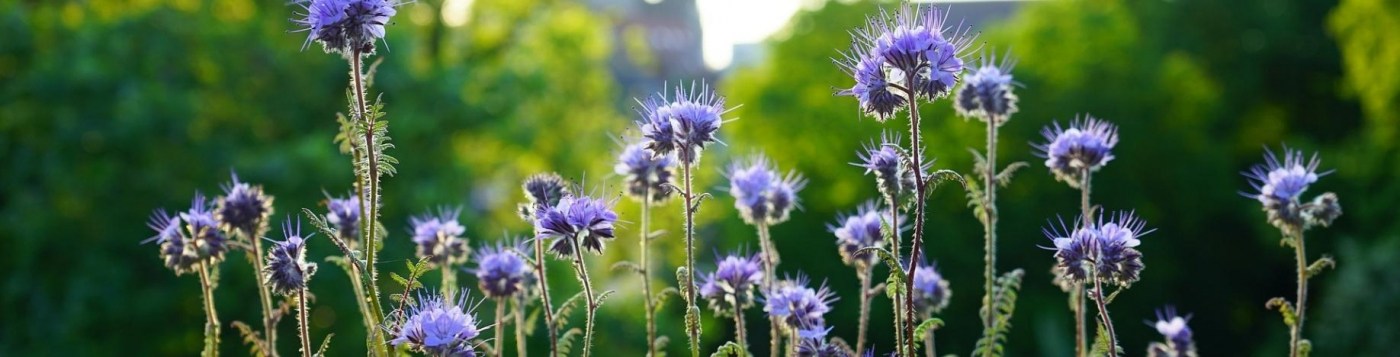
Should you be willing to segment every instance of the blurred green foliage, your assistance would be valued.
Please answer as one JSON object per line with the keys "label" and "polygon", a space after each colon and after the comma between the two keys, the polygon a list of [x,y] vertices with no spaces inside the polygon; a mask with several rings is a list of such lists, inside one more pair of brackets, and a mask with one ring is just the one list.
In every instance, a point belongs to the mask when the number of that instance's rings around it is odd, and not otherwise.
{"label": "blurred green foliage", "polygon": [[[1016,71],[1023,109],[1003,130],[1001,160],[1032,162],[1002,194],[1000,268],[1028,270],[1008,346],[1010,355],[1068,355],[1073,332],[1063,293],[1049,284],[1051,257],[1039,229],[1047,220],[1075,214],[1077,193],[1044,173],[1026,142],[1039,140],[1040,126],[1088,112],[1122,126],[1118,158],[1095,178],[1095,201],[1108,209],[1134,209],[1158,230],[1144,239],[1145,276],[1112,305],[1123,345],[1133,355],[1160,336],[1139,322],[1167,303],[1194,314],[1191,324],[1206,355],[1279,355],[1287,344],[1285,329],[1263,301],[1292,293],[1291,258],[1253,201],[1235,193],[1248,187],[1238,172],[1259,160],[1263,144],[1320,151],[1329,174],[1313,190],[1339,193],[1347,213],[1333,227],[1310,233],[1310,254],[1337,254],[1340,268],[1316,279],[1309,329],[1320,355],[1385,355],[1385,339],[1400,328],[1383,313],[1400,302],[1394,287],[1400,237],[1400,155],[1394,141],[1400,132],[1400,43],[1400,6],[1389,0],[1325,2],[1255,0],[1142,2],[1095,0],[1026,3],[1014,17],[983,27],[979,41],[989,52],[1010,49],[1021,59]],[[324,192],[345,193],[351,180],[349,162],[332,145],[335,112],[345,110],[346,63],[315,48],[300,50],[304,38],[287,19],[296,7],[265,0],[20,1],[0,3],[0,237],[0,272],[0,355],[187,355],[199,349],[202,319],[197,284],[191,276],[176,277],[160,265],[143,223],[153,208],[182,209],[195,191],[216,194],[232,169],[277,196],[277,220],[304,207],[320,210]],[[530,231],[513,213],[521,178],[551,169],[609,195],[621,189],[611,170],[614,139],[628,134],[632,115],[606,65],[615,45],[607,19],[574,2],[558,0],[477,0],[464,27],[444,25],[434,0],[405,5],[392,25],[373,92],[384,94],[400,175],[386,179],[384,221],[391,231],[382,266],[393,271],[413,255],[405,233],[408,217],[439,205],[463,205],[463,223],[477,244]],[[802,213],[772,229],[784,262],[779,271],[821,277],[843,297],[830,317],[838,336],[855,339],[856,278],[840,264],[824,224],[875,195],[872,181],[851,165],[857,148],[885,129],[906,132],[905,118],[881,124],[859,114],[854,100],[832,94],[852,81],[828,60],[849,46],[849,34],[877,4],[832,2],[804,11],[770,41],[765,62],[731,73],[718,83],[741,119],[722,128],[723,145],[707,151],[696,182],[719,196],[702,206],[699,260],[704,267],[715,251],[755,247],[754,233],[734,215],[719,172],[730,160],[759,150],[810,177]],[[954,299],[938,335],[941,352],[966,353],[979,333],[976,312],[981,283],[981,228],[966,208],[963,193],[949,185],[932,195],[929,253],[953,285]],[[642,348],[639,280],[606,268],[636,255],[636,204],[624,200],[618,210],[628,222],[604,257],[591,262],[600,289],[621,291],[602,306],[595,347],[619,355],[640,355]],[[363,338],[344,273],[325,272],[314,279],[313,341],[335,332],[331,355],[357,355]],[[964,148],[983,146],[981,125],[955,118],[945,101],[925,106],[926,142],[939,167],[969,172],[972,157]],[[223,322],[257,319],[249,265],[235,253],[224,263],[217,301]],[[675,265],[683,260],[678,204],[656,208],[655,226],[670,232],[656,245],[664,257],[655,274],[672,285]],[[684,350],[680,304],[674,298],[658,320],[674,354]],[[871,326],[874,346],[890,347],[888,301],[877,298]],[[704,343],[712,350],[729,338],[728,323],[707,318]],[[552,266],[555,297],[578,289],[564,263]],[[312,257],[318,260],[335,252],[325,240],[311,240]],[[243,353],[228,333],[223,348],[226,353]],[[531,351],[543,351],[543,333],[535,334]],[[282,341],[292,341],[293,323],[285,321]],[[750,341],[765,341],[764,331],[751,331]]]}

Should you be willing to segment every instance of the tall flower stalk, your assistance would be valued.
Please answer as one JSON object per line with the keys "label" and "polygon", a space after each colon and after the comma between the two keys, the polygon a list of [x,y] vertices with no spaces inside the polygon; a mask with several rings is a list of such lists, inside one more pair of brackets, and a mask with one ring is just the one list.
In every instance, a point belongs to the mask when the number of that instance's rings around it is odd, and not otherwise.
{"label": "tall flower stalk", "polygon": [[656,156],[647,151],[643,143],[636,143],[625,146],[619,155],[613,171],[623,177],[627,188],[626,192],[629,197],[639,202],[641,206],[639,234],[640,265],[637,270],[642,280],[645,315],[646,343],[648,356],[658,356],[655,320],[655,301],[653,295],[651,270],[650,245],[651,241],[650,222],[652,205],[663,202],[672,196],[674,184],[673,179],[677,162],[674,153]]}
{"label": "tall flower stalk", "polygon": [[[937,270],[935,265],[927,265],[920,263],[921,267],[912,278],[915,283],[915,288],[910,295],[914,302],[921,319],[929,319],[943,310],[949,304],[952,293],[948,283]],[[929,357],[936,356],[934,333],[932,328],[923,339],[925,346],[925,355]]]}
{"label": "tall flower stalk", "polygon": [[421,259],[425,259],[440,270],[442,275],[442,294],[449,298],[458,290],[456,282],[456,266],[464,262],[469,250],[467,240],[462,237],[466,229],[459,222],[460,208],[454,209],[440,208],[436,214],[429,213],[411,218],[412,232],[412,239],[416,246],[416,255]]}
{"label": "tall flower stalk", "polygon": [[1118,355],[1118,347],[1115,330],[1107,306],[1113,295],[1105,294],[1104,285],[1115,285],[1120,291],[1138,280],[1143,269],[1142,254],[1136,248],[1140,243],[1139,237],[1151,232],[1144,229],[1146,223],[1129,212],[1120,212],[1114,215],[1097,214],[1098,220],[1075,221],[1075,227],[1071,230],[1062,223],[1059,227],[1051,226],[1045,229],[1046,236],[1052,240],[1057,262],[1056,271],[1061,273],[1063,278],[1074,284],[1092,284],[1092,289],[1086,290],[1087,296],[1095,302],[1102,333],[1095,345],[1096,350],[1090,354]]}
{"label": "tall flower stalk", "polygon": [[[477,266],[474,270],[478,283],[478,289],[488,298],[492,299],[496,304],[494,350],[497,355],[504,355],[503,345],[506,332],[502,327],[506,322],[506,306],[515,300],[515,317],[522,321],[520,299],[528,294],[535,278],[528,263],[517,252],[520,248],[518,243],[512,242],[508,244],[499,244],[481,249],[476,257]],[[517,353],[525,356],[522,328],[518,325],[524,322],[516,320]]]}
{"label": "tall flower stalk", "polygon": [[[254,275],[260,274],[264,270],[263,261],[262,238],[268,230],[268,220],[273,212],[273,197],[263,193],[262,187],[240,181],[234,172],[230,182],[224,185],[224,195],[216,199],[214,215],[223,231],[234,233],[251,251],[247,258],[254,267]],[[276,356],[276,330],[271,295],[267,287],[259,283],[257,287],[263,322],[264,346],[260,346],[269,356]]]}
{"label": "tall flower stalk", "polygon": [[302,356],[309,357],[313,354],[309,336],[307,289],[307,283],[317,270],[317,264],[306,262],[306,239],[301,235],[299,221],[294,228],[290,219],[283,224],[284,240],[276,243],[268,253],[265,269],[260,272],[263,284],[259,284],[281,295],[296,295],[297,307],[298,332],[300,337]]}
{"label": "tall flower stalk", "polygon": [[220,333],[220,324],[215,307],[213,292],[215,287],[213,282],[215,278],[212,276],[217,272],[211,272],[207,262],[200,262],[198,270],[201,286],[203,305],[207,321],[205,327],[205,346],[201,356],[208,357],[216,357],[219,355]]}
{"label": "tall flower stalk", "polygon": [[712,273],[703,276],[699,294],[709,302],[709,306],[721,317],[726,316],[732,317],[735,325],[735,343],[747,352],[748,347],[743,311],[753,306],[755,299],[753,291],[768,279],[761,264],[762,256],[746,256],[731,253],[717,258],[716,268]]}
{"label": "tall flower stalk", "polygon": [[[894,261],[903,262],[901,242],[903,238],[901,233],[908,228],[901,225],[902,218],[899,213],[900,209],[908,210],[913,203],[911,198],[915,189],[914,169],[910,156],[900,145],[899,135],[888,132],[883,132],[878,143],[866,144],[858,154],[860,161],[851,164],[864,168],[866,173],[874,176],[880,195],[890,209],[888,213],[888,220],[880,224],[899,228],[882,232],[881,238],[884,243],[893,247],[891,254]],[[896,289],[892,299],[896,317],[892,319],[895,331],[904,331],[905,316],[899,313],[905,304],[907,292]],[[896,346],[906,346],[904,340],[905,334],[895,332]],[[927,172],[931,165],[924,163],[918,170]],[[892,270],[903,269],[898,266],[892,266]],[[869,282],[862,282],[863,287]]]}
{"label": "tall flower stalk", "polygon": [[[564,197],[572,195],[571,185],[555,172],[535,174],[527,178],[522,185],[527,202],[521,203],[518,210],[520,217],[534,226],[543,214],[559,204]],[[545,324],[549,335],[550,351],[550,356],[558,356],[558,329],[553,313],[553,307],[548,289],[548,283],[545,259],[546,241],[537,235],[533,240],[534,260],[534,270],[539,280],[538,284]]]}
{"label": "tall flower stalk", "polygon": [[[222,261],[229,247],[226,235],[217,225],[211,206],[202,194],[196,193],[191,203],[190,209],[177,215],[172,215],[161,209],[152,213],[148,226],[157,234],[143,241],[145,243],[153,242],[159,245],[159,255],[165,266],[173,271],[177,276],[187,273],[197,273],[200,279],[203,307],[206,316],[204,356],[218,356],[220,325],[215,307],[213,293],[217,286],[217,264]],[[184,223],[184,231],[180,228]]]}
{"label": "tall flower stalk", "polygon": [[613,209],[614,203],[603,199],[584,196],[565,196],[554,207],[548,207],[537,214],[535,224],[536,239],[545,239],[552,240],[549,250],[561,259],[573,258],[573,263],[584,292],[586,311],[583,356],[590,357],[596,314],[600,302],[595,296],[582,251],[588,250],[601,255],[606,242],[615,238],[614,225],[618,218]]}
{"label": "tall flower stalk", "polygon": [[[759,240],[764,277],[761,289],[771,289],[780,259],[770,234],[770,227],[788,220],[792,210],[800,206],[797,194],[806,185],[806,181],[798,172],[790,171],[784,175],[777,173],[769,159],[760,154],[756,154],[745,162],[734,162],[726,173],[730,183],[729,192],[735,199],[734,205],[744,222],[754,226]],[[776,356],[780,337],[780,322],[770,318],[770,354]]]}
{"label": "tall flower stalk", "polygon": [[[883,248],[885,234],[883,212],[873,200],[862,205],[854,213],[841,215],[834,223],[828,225],[828,229],[836,236],[838,251],[844,263],[854,269],[860,284],[859,296],[860,300],[857,342],[855,350],[860,352],[865,349],[871,300],[871,276],[874,267],[880,260],[866,248]],[[891,221],[897,220],[897,214],[891,216]],[[897,235],[897,231],[889,233]]]}
{"label": "tall flower stalk", "polygon": [[1310,185],[1330,172],[1317,172],[1320,161],[1315,153],[1310,159],[1306,159],[1301,151],[1285,148],[1281,159],[1269,150],[1265,156],[1265,163],[1256,165],[1245,175],[1257,193],[1244,193],[1246,197],[1254,198],[1261,203],[1269,222],[1281,231],[1283,245],[1293,247],[1295,256],[1297,277],[1296,299],[1291,303],[1280,297],[1272,299],[1266,305],[1272,308],[1278,308],[1283,315],[1285,324],[1290,327],[1290,357],[1305,356],[1312,345],[1303,335],[1309,279],[1320,272],[1323,268],[1335,265],[1335,261],[1326,256],[1312,263],[1308,263],[1305,247],[1304,232],[1308,229],[1319,226],[1327,227],[1343,213],[1337,196],[1330,192],[1316,196],[1311,202],[1301,203],[1301,197]]}

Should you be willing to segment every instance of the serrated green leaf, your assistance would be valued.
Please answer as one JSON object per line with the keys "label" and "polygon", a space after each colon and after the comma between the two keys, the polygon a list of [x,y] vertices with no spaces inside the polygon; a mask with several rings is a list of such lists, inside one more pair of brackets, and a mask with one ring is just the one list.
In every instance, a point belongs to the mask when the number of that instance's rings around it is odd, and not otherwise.
{"label": "serrated green leaf", "polygon": [[576,328],[572,328],[559,335],[556,345],[558,353],[566,356],[570,354],[573,346],[574,338],[582,334],[583,330]]}
{"label": "serrated green leaf", "polygon": [[932,331],[944,325],[944,321],[938,318],[929,318],[917,325],[915,329],[915,336],[918,336],[920,338],[925,338]]}
{"label": "serrated green leaf", "polygon": [[1323,257],[1315,261],[1306,268],[1306,273],[1308,277],[1313,277],[1317,275],[1327,268],[1331,268],[1335,269],[1336,263],[1332,257],[1324,255]]}
{"label": "serrated green leaf", "polygon": [[583,298],[583,292],[580,291],[562,302],[555,310],[553,316],[556,328],[564,328],[568,323],[568,316],[574,308],[574,305]]}
{"label": "serrated green leaf", "polygon": [[640,275],[645,275],[642,267],[632,262],[628,261],[619,261],[612,265],[611,270],[616,271],[632,273]]}
{"label": "serrated green leaf", "polygon": [[658,292],[658,293],[653,296],[653,313],[660,311],[662,307],[669,297],[674,296],[679,294],[679,290],[673,287],[668,287]]}
{"label": "serrated green leaf", "polygon": [[1107,332],[1102,324],[1098,324],[1096,336],[1091,347],[1090,356],[1120,356],[1124,350],[1110,341],[1107,335]]}
{"label": "serrated green leaf", "polygon": [[746,357],[748,354],[744,347],[733,341],[729,341],[717,349],[710,357]]}
{"label": "serrated green leaf", "polygon": [[1278,309],[1283,317],[1286,326],[1294,326],[1297,320],[1297,316],[1293,306],[1287,299],[1280,297],[1275,297],[1266,302],[1265,307],[1271,309]]}
{"label": "serrated green leaf", "polygon": [[1024,273],[1020,268],[1006,273],[999,277],[994,281],[991,301],[985,301],[990,306],[983,306],[981,310],[994,312],[991,326],[985,327],[981,338],[977,341],[973,355],[987,357],[1004,355],[1004,345],[1011,327],[1010,322],[1013,315],[1016,301],[1018,297],[1018,292]]}
{"label": "serrated green leaf", "polygon": [[318,350],[313,356],[325,356],[325,353],[328,348],[334,333],[329,333],[324,339]]}
{"label": "serrated green leaf", "polygon": [[260,337],[260,333],[247,324],[241,321],[233,321],[231,324],[239,333],[244,343],[249,346],[249,351],[250,355],[259,357],[266,356],[264,341]]}

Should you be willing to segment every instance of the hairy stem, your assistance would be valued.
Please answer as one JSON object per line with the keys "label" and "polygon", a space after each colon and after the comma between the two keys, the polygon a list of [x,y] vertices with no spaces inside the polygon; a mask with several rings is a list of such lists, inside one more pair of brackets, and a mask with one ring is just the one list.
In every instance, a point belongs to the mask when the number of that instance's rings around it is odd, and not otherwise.
{"label": "hairy stem", "polygon": [[581,241],[581,237],[575,236],[573,241],[576,263],[575,267],[582,286],[584,290],[584,296],[586,300],[586,322],[585,327],[583,357],[590,356],[597,304],[592,289],[589,277],[583,257]]}
{"label": "hairy stem", "polygon": [[1297,263],[1297,272],[1298,276],[1296,298],[1296,320],[1291,329],[1290,337],[1291,341],[1290,350],[1290,357],[1297,357],[1301,356],[1300,352],[1306,307],[1308,284],[1307,266],[1304,239],[1301,229],[1298,229],[1294,235],[1295,258]]}
{"label": "hairy stem", "polygon": [[735,340],[746,352],[748,348],[746,337],[746,331],[744,321],[743,308],[735,308],[734,318],[735,326]]}
{"label": "hairy stem", "polygon": [[[693,178],[691,170],[691,164],[687,163],[683,166],[684,186],[684,194],[686,259],[687,281],[683,284],[687,303],[686,324],[692,357],[698,357],[700,353],[700,320],[696,313],[697,312],[694,278],[695,274],[694,263],[694,216],[695,210],[693,206],[695,198],[692,185]],[[689,162],[688,158],[682,157],[682,163]],[[681,150],[682,154],[688,150]]]}
{"label": "hairy stem", "polygon": [[1098,309],[1101,322],[1107,334],[1110,349],[1109,354],[1112,356],[1117,356],[1117,342],[1114,328],[1106,306],[1105,298],[1100,280],[1097,273],[1097,266],[1091,270],[1093,272],[1092,277],[1094,284],[1094,299]]}
{"label": "hairy stem", "polygon": [[203,355],[207,357],[217,357],[219,350],[220,323],[218,319],[214,301],[213,290],[210,274],[208,270],[207,263],[201,261],[199,269],[199,275],[201,284],[204,307],[206,316],[205,339],[205,346]]}
{"label": "hairy stem", "polygon": [[[885,198],[890,208],[890,226],[893,232],[891,243],[894,249],[892,252],[897,262],[902,261],[901,254],[901,240],[898,217],[897,200],[893,194],[889,194]],[[892,297],[893,322],[897,349],[902,348],[897,346],[905,346],[904,339],[904,335],[899,332],[904,330],[905,320],[905,316],[900,313],[901,307],[904,306],[905,296],[908,292],[901,292]],[[889,268],[893,271],[901,267],[893,266]]]}
{"label": "hairy stem", "polygon": [[301,344],[302,354],[303,357],[310,357],[312,353],[309,338],[309,331],[307,306],[307,290],[304,286],[298,293],[298,329]]}
{"label": "hairy stem", "polygon": [[254,271],[255,281],[258,281],[257,287],[264,327],[263,332],[266,338],[266,346],[267,353],[271,356],[277,356],[276,343],[276,337],[277,335],[273,319],[271,294],[267,285],[262,283],[263,263],[260,234],[248,229],[239,228],[238,231],[251,242],[252,251],[252,255],[249,259],[254,266]]}
{"label": "hairy stem", "polygon": [[451,264],[445,264],[441,267],[442,283],[442,292],[444,299],[451,300],[457,293],[456,275],[454,270],[451,266]]}
{"label": "hairy stem", "polygon": [[[368,212],[362,219],[362,229],[366,237],[365,242],[368,266],[368,281],[370,305],[374,312],[376,326],[382,325],[384,316],[379,298],[379,290],[377,284],[376,237],[377,233],[376,222],[378,214],[378,171],[374,138],[374,125],[373,118],[367,114],[362,66],[362,53],[356,49],[351,55],[353,89],[356,102],[357,118],[366,122],[365,139],[365,158],[368,174],[368,190],[363,194],[367,199],[362,207],[368,209],[361,212]],[[388,347],[382,336],[382,332],[375,329],[372,333],[375,341],[379,346],[379,354],[383,356],[388,355]]]}
{"label": "hairy stem", "polygon": [[[350,263],[347,271],[352,287],[352,291],[355,293],[357,306],[362,315],[362,322],[364,323],[368,333],[376,328],[367,303],[365,300],[365,292],[361,280],[362,276],[360,271],[356,264]],[[354,259],[354,257],[346,255],[345,259]]]}
{"label": "hairy stem", "polygon": [[534,243],[535,259],[535,268],[539,281],[540,293],[543,305],[542,308],[544,315],[545,323],[549,334],[550,356],[558,357],[558,332],[552,310],[553,310],[548,290],[547,274],[545,268],[544,251],[543,240],[536,238]]}
{"label": "hairy stem", "polygon": [[860,281],[861,290],[859,291],[860,303],[860,309],[856,350],[858,352],[864,351],[868,327],[871,295],[869,292],[871,283],[871,275],[873,268],[873,264],[864,268],[858,272],[858,278]]}
{"label": "hairy stem", "polygon": [[503,347],[503,342],[505,338],[503,328],[505,320],[505,314],[506,298],[496,298],[495,325],[495,333],[493,353],[494,352],[496,356],[504,356]]}
{"label": "hairy stem", "polygon": [[648,352],[647,356],[657,356],[655,343],[656,335],[653,295],[651,285],[651,269],[649,247],[650,241],[649,237],[650,233],[649,228],[651,201],[652,194],[649,184],[643,194],[641,202],[641,210],[639,243],[641,251],[641,272],[642,277],[647,337],[646,345]]}
{"label": "hairy stem", "polygon": [[520,294],[514,301],[513,313],[515,328],[515,336],[516,348],[518,352],[517,356],[528,356],[527,349],[527,344],[525,331],[525,316],[526,302],[524,294]]}
{"label": "hairy stem", "polygon": [[936,357],[936,347],[935,343],[934,332],[932,328],[927,332],[928,336],[924,338],[924,342],[926,354],[925,353],[926,357]]}
{"label": "hairy stem", "polygon": [[[909,109],[911,133],[911,151],[913,169],[915,176],[916,201],[914,229],[910,255],[907,272],[904,304],[905,326],[905,339],[907,351],[904,355],[911,355],[917,348],[914,335],[914,308],[912,299],[908,298],[907,294],[913,290],[914,275],[916,271],[922,248],[923,229],[926,205],[926,183],[921,164],[922,156],[917,95],[912,91],[907,91]],[[912,72],[906,75],[906,83],[915,83],[916,74]]]}
{"label": "hairy stem", "polygon": [[[764,278],[762,282],[762,286],[765,292],[771,291],[773,284],[776,280],[776,267],[778,259],[775,248],[771,242],[769,235],[769,230],[766,224],[759,223],[755,227],[760,240],[761,259],[764,270]],[[779,319],[774,317],[770,317],[770,356],[778,356],[781,341],[781,328]]]}
{"label": "hairy stem", "polygon": [[997,312],[991,305],[993,285],[996,277],[996,227],[998,216],[996,205],[996,190],[997,186],[996,177],[996,151],[998,120],[995,116],[988,116],[987,121],[987,132],[986,165],[983,169],[983,173],[985,189],[985,200],[983,204],[985,222],[985,262],[984,273],[985,287],[984,306],[985,306],[983,319],[984,329],[990,329],[995,320]]}
{"label": "hairy stem", "polygon": [[[1076,355],[1082,357],[1087,356],[1088,351],[1087,344],[1087,336],[1085,324],[1085,297],[1083,284],[1076,284],[1071,298],[1075,300],[1076,307],[1074,312],[1076,316]],[[1093,225],[1092,212],[1093,208],[1090,200],[1091,192],[1091,172],[1086,168],[1080,171],[1081,181],[1079,185],[1081,193],[1081,211],[1082,223],[1085,228]]]}

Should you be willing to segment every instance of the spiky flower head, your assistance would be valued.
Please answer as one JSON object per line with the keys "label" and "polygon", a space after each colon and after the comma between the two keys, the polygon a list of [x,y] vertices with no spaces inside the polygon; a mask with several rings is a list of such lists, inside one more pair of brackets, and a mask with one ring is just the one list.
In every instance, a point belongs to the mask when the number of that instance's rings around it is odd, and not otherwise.
{"label": "spiky flower head", "polygon": [[1011,72],[1015,65],[1015,60],[1008,55],[1002,57],[999,63],[994,56],[990,57],[984,55],[982,64],[970,75],[965,78],[963,86],[958,90],[954,103],[954,107],[960,115],[966,118],[976,118],[985,122],[991,122],[998,126],[1004,123],[1010,116],[1018,111],[1017,104],[1018,98],[1013,91],[1015,84]]}
{"label": "spiky flower head", "polygon": [[284,295],[291,295],[302,291],[311,277],[315,274],[318,266],[314,263],[308,263],[305,258],[306,246],[306,239],[300,234],[300,222],[293,228],[290,218],[283,224],[284,240],[276,243],[269,251],[266,264],[263,270],[263,282],[274,292]]}
{"label": "spiky flower head", "polygon": [[672,193],[672,180],[677,162],[675,154],[671,153],[656,155],[648,151],[643,144],[635,143],[625,146],[619,155],[614,169],[615,173],[624,177],[627,184],[627,192],[629,196],[639,200],[649,200],[653,202],[660,202],[670,197]]}
{"label": "spiky flower head", "polygon": [[1043,231],[1053,241],[1057,266],[1056,273],[1063,274],[1063,278],[1076,283],[1088,283],[1095,274],[1100,281],[1125,287],[1138,280],[1141,272],[1144,268],[1141,252],[1134,248],[1140,244],[1139,237],[1151,232],[1145,230],[1145,222],[1130,212],[1120,212],[1115,215],[1109,216],[1101,214],[1093,225],[1087,227],[1081,222],[1071,231],[1061,222],[1059,229],[1052,226]]}
{"label": "spiky flower head", "polygon": [[726,173],[730,181],[729,192],[735,199],[735,206],[746,223],[754,225],[760,224],[773,225],[787,221],[792,210],[801,206],[796,193],[805,187],[806,181],[798,172],[790,171],[785,175],[779,176],[770,160],[760,154],[752,157],[746,162],[734,162]]}
{"label": "spiky flower head", "polygon": [[963,70],[962,56],[972,39],[966,28],[956,30],[946,25],[947,13],[936,6],[915,6],[907,3],[893,14],[882,12],[880,16],[868,19],[867,27],[853,32],[853,46],[837,64],[857,81],[853,87],[842,90],[837,94],[855,96],[860,102],[862,110],[882,121],[887,119],[912,97],[931,99],[945,96],[956,83]]}
{"label": "spiky flower head", "polygon": [[160,246],[159,254],[166,267],[170,268],[178,275],[194,271],[195,266],[199,263],[199,255],[195,250],[195,245],[180,229],[180,220],[179,216],[169,214],[165,209],[159,209],[153,212],[147,225],[157,233],[141,243],[155,242]]}
{"label": "spiky flower head", "polygon": [[850,351],[846,350],[842,346],[830,343],[824,338],[807,338],[798,341],[797,346],[793,353],[798,357],[849,357],[853,356]]}
{"label": "spiky flower head", "polygon": [[189,246],[183,249],[191,249],[198,261],[216,263],[222,260],[225,252],[229,249],[226,233],[220,229],[213,213],[213,209],[205,196],[197,192],[192,201],[191,208],[180,215],[182,220],[186,225]]}
{"label": "spiky flower head", "polygon": [[469,309],[466,298],[468,291],[464,289],[457,295],[456,301],[446,300],[441,294],[418,298],[417,304],[412,306],[408,317],[398,328],[394,339],[389,342],[395,346],[407,346],[410,350],[432,356],[451,356],[474,357],[476,353],[473,347],[473,340],[479,337],[481,330],[478,326],[477,320]]}
{"label": "spiky flower head", "polygon": [[907,103],[903,92],[896,92],[885,68],[883,58],[868,52],[843,54],[843,59],[833,60],[840,68],[855,79],[855,84],[849,88],[844,88],[836,93],[841,96],[852,96],[857,99],[862,112],[872,116],[878,121],[883,122],[891,118],[905,107]]}
{"label": "spiky flower head", "polygon": [[1117,129],[1112,123],[1085,115],[1070,122],[1067,128],[1061,127],[1059,123],[1054,123],[1052,127],[1043,127],[1042,134],[1048,142],[1033,145],[1037,151],[1037,155],[1046,158],[1045,164],[1058,179],[1077,189],[1085,171],[1091,173],[1098,170],[1114,158],[1112,151],[1118,140]]}
{"label": "spiky flower head", "polygon": [[861,249],[873,247],[883,247],[885,243],[885,226],[890,224],[890,211],[887,209],[881,210],[875,201],[869,201],[860,206],[856,212],[839,216],[836,222],[828,225],[828,229],[837,237],[836,243],[843,262],[862,271],[876,262],[877,257],[873,254],[860,252]]}
{"label": "spiky flower head", "polygon": [[926,315],[938,313],[949,304],[952,293],[948,281],[944,279],[938,271],[936,265],[928,265],[920,264],[919,268],[915,271],[913,279],[913,294],[912,298],[917,311],[921,314]]}
{"label": "spiky flower head", "polygon": [[709,301],[711,307],[718,313],[722,315],[732,314],[738,309],[744,309],[752,306],[754,299],[753,290],[764,280],[764,274],[759,255],[743,256],[732,253],[721,258],[717,262],[715,271],[707,275],[701,276],[702,283],[699,288],[700,295]]}
{"label": "spiky flower head", "polygon": [[561,258],[573,257],[576,239],[582,244],[583,248],[601,254],[605,242],[614,238],[614,225],[619,217],[613,209],[614,202],[600,198],[569,195],[560,200],[557,205],[542,210],[535,221],[535,239],[553,239],[549,249]]}
{"label": "spiky flower head", "polygon": [[328,197],[327,206],[326,222],[335,230],[338,237],[346,242],[353,247],[358,241],[360,230],[361,207],[359,197],[351,195],[344,198],[340,198]]}
{"label": "spiky flower head", "polygon": [[522,186],[527,202],[519,204],[518,212],[523,219],[530,222],[534,222],[542,208],[556,206],[563,197],[573,194],[570,183],[556,173],[547,172],[532,175],[525,180]]}
{"label": "spiky flower head", "polygon": [[764,311],[772,318],[778,318],[788,327],[797,333],[800,338],[820,338],[825,336],[828,330],[824,321],[824,314],[831,310],[830,304],[837,300],[834,294],[823,284],[818,289],[813,289],[807,286],[808,282],[806,277],[800,275],[794,279],[786,279],[774,283],[772,287],[764,292]]}
{"label": "spiky flower head", "polygon": [[639,111],[642,118],[638,123],[645,141],[644,146],[655,155],[664,155],[675,152],[681,163],[692,166],[698,163],[702,151],[708,144],[718,142],[716,133],[725,121],[722,116],[730,110],[725,108],[725,98],[717,95],[713,89],[706,84],[692,82],[688,91],[683,84],[675,86],[671,99],[666,96],[666,89],[644,101],[638,101],[643,106]]}
{"label": "spiky flower head", "polygon": [[[915,190],[916,179],[911,158],[907,151],[900,146],[901,139],[898,134],[883,132],[878,143],[866,144],[857,155],[860,161],[852,164],[865,169],[865,173],[875,175],[877,186],[882,198],[889,199],[893,198],[897,204],[911,198]],[[921,170],[926,173],[931,166],[933,160],[921,163]]]}
{"label": "spiky flower head", "polygon": [[467,251],[467,243],[463,235],[466,229],[458,221],[461,209],[440,208],[436,214],[428,213],[413,217],[409,220],[412,226],[412,239],[417,246],[416,255],[421,258],[426,258],[434,264],[441,266],[448,266],[460,263],[465,259]]}
{"label": "spiky flower head", "polygon": [[1156,311],[1157,319],[1154,323],[1150,323],[1165,339],[1165,343],[1155,342],[1149,345],[1148,355],[1154,357],[1197,357],[1191,330],[1187,325],[1191,316],[1182,317],[1177,315],[1174,307],[1169,306]]}
{"label": "spiky flower head", "polygon": [[396,13],[396,7],[403,3],[399,0],[295,0],[294,2],[302,6],[304,13],[292,20],[302,28],[298,30],[308,32],[308,36],[303,45],[303,50],[313,42],[320,42],[327,53],[339,53],[347,57],[358,54],[364,56],[375,53],[375,42],[385,37],[385,26]]}
{"label": "spiky flower head", "polygon": [[223,185],[224,195],[216,199],[214,215],[222,230],[230,232],[242,232],[247,235],[249,239],[259,239],[259,237],[251,237],[264,229],[273,211],[273,197],[265,194],[261,186],[240,181],[236,173],[232,173],[231,181]]}
{"label": "spiky flower head", "polygon": [[1284,147],[1282,160],[1266,147],[1265,163],[1253,166],[1251,171],[1244,173],[1257,193],[1245,193],[1245,196],[1254,198],[1262,204],[1271,224],[1292,235],[1316,225],[1327,226],[1341,214],[1341,208],[1336,194],[1326,193],[1318,196],[1312,203],[1301,203],[1302,195],[1310,185],[1331,172],[1317,172],[1320,161],[1316,152],[1309,159],[1305,159],[1303,152]]}
{"label": "spiky flower head", "polygon": [[499,244],[480,249],[476,259],[478,266],[475,271],[479,284],[479,288],[488,298],[501,299],[526,294],[535,281],[535,276],[532,269],[518,253],[519,249],[518,244],[513,243],[509,245]]}

